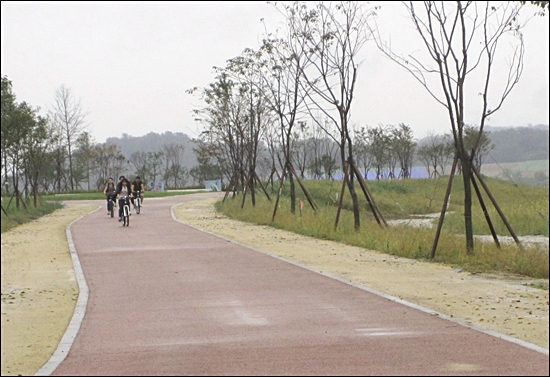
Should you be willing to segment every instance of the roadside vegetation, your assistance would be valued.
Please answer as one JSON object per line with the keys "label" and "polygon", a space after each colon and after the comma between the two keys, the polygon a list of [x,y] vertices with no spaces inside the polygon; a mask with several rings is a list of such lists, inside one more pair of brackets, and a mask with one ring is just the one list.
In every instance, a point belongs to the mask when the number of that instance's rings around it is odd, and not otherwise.
{"label": "roadside vegetation", "polygon": [[50,214],[56,210],[63,207],[60,202],[45,202],[41,205],[35,207],[29,204],[26,209],[22,206],[18,209],[13,201],[13,204],[4,203],[4,199],[2,202],[2,208],[7,212],[1,211],[1,234],[12,229],[21,224],[27,223],[43,216]]}
{"label": "roadside vegetation", "polygon": [[[305,186],[319,208],[315,213],[300,191],[303,209],[291,214],[287,187],[283,188],[276,216],[272,222],[277,186],[267,188],[272,193],[270,202],[263,193],[258,193],[255,207],[247,196],[242,209],[242,195],[228,196],[224,203],[217,203],[217,209],[232,218],[287,230],[308,236],[340,242],[401,257],[424,260],[429,260],[439,217],[432,220],[433,228],[402,225],[379,226],[374,217],[364,196],[360,200],[362,228],[355,231],[351,199],[344,193],[342,212],[336,230],[335,225],[338,195],[341,189],[341,181],[305,181]],[[493,242],[476,241],[475,253],[466,252],[462,207],[463,194],[461,176],[454,179],[448,211],[433,261],[446,264],[472,272],[496,272],[518,274],[530,277],[549,279],[549,264],[548,247],[525,245],[525,251],[514,244],[510,245],[501,242],[500,250]],[[432,213],[440,213],[448,179],[444,176],[441,180],[427,179],[416,179],[385,181],[368,181],[368,186],[386,221],[397,219],[407,219]],[[492,194],[517,235],[539,235],[548,237],[549,231],[548,215],[549,209],[548,188],[514,185],[505,181],[485,177]],[[478,200],[473,208],[474,235],[491,235]],[[483,197],[498,236],[511,236],[488,197]]]}

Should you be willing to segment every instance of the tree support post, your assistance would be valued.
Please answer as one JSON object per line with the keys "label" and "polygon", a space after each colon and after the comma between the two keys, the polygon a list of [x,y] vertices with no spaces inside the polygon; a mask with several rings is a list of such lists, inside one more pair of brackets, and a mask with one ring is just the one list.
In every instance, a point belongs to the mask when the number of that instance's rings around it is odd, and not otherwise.
{"label": "tree support post", "polygon": [[254,172],[254,177],[256,180],[256,182],[260,185],[268,200],[270,201],[272,200],[263,184],[255,171]]}
{"label": "tree support post", "polygon": [[338,202],[338,206],[337,213],[334,226],[334,230],[336,230],[338,225],[341,210],[343,201],[343,197],[345,192],[346,184],[347,184],[348,176],[349,162],[346,161],[344,169],[344,176],[340,197]]}
{"label": "tree support post", "polygon": [[381,219],[387,228],[388,225],[381,212],[375,202],[374,198],[355,163],[351,161],[350,165],[351,165],[356,176],[359,182],[363,192],[373,213],[378,224],[382,227],[380,219]]}
{"label": "tree support post", "polygon": [[288,167],[290,171],[294,176],[298,182],[302,190],[313,210],[315,211],[317,210],[317,206],[313,199],[309,194],[309,193],[299,178],[292,165],[289,163]]}
{"label": "tree support post", "polygon": [[523,250],[524,250],[523,246],[515,233],[512,228],[504,214],[482,178],[476,167],[472,164],[472,169],[475,175],[478,179],[491,201],[507,228],[510,233],[518,246]]}
{"label": "tree support post", "polygon": [[[245,177],[246,183],[244,190],[243,197],[241,205],[241,209],[244,208],[245,200],[247,194],[248,188],[251,192],[253,190],[251,182],[252,178],[243,173]],[[253,200],[254,202],[254,198],[253,193],[251,193]]]}
{"label": "tree support post", "polygon": [[278,206],[279,201],[283,186],[284,181],[286,174],[287,166],[285,163],[281,176],[280,184],[277,196],[271,221],[273,222],[275,218]]}
{"label": "tree support post", "polygon": [[225,202],[226,199],[229,193],[233,188],[235,179],[236,179],[237,175],[238,174],[234,173],[233,174],[230,181],[228,186],[226,188],[226,192],[222,201],[222,203]]}
{"label": "tree support post", "polygon": [[455,155],[447,187],[439,220],[430,256],[430,260],[434,258],[437,247],[438,242],[444,219],[448,200],[451,192],[452,186],[452,182],[454,177],[457,164],[459,156]]}
{"label": "tree support post", "polygon": [[491,220],[485,204],[478,186],[473,176],[471,180],[471,181],[481,206],[486,220],[490,229],[491,233],[496,245],[500,249],[501,246]]}

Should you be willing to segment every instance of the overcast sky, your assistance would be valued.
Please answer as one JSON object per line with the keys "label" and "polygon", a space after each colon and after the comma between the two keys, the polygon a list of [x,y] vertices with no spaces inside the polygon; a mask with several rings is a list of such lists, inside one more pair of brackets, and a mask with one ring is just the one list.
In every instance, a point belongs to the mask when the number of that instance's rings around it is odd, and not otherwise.
{"label": "overcast sky", "polygon": [[[227,60],[240,55],[245,48],[257,49],[265,28],[259,20],[264,19],[270,32],[280,25],[280,16],[272,6],[263,1],[231,2],[73,2],[1,1],[1,74],[11,80],[17,99],[41,107],[43,115],[53,105],[56,90],[62,85],[70,88],[75,98],[80,100],[88,130],[97,142],[103,142],[109,137],[119,137],[124,133],[133,136],[141,136],[151,132],[182,132],[192,137],[198,136],[201,127],[190,111],[203,105],[197,96],[189,95],[185,91],[193,86],[204,87],[214,81],[213,66],[224,67]],[[411,75],[377,51],[374,43],[368,43],[362,51],[364,60],[359,72],[358,87],[352,110],[352,120],[354,124],[370,126],[404,123],[410,125],[418,139],[432,131],[442,133],[450,131],[447,113]],[[549,14],[532,18],[523,32],[526,46],[524,71],[520,81],[499,111],[490,118],[489,126],[524,126],[549,123]],[[370,4],[383,4],[377,18],[381,32],[397,46],[406,46],[417,53],[424,52],[400,2],[375,2]],[[479,115],[472,110],[465,121],[475,124],[479,122]],[[537,8],[527,4],[521,13],[526,16],[533,14]]]}

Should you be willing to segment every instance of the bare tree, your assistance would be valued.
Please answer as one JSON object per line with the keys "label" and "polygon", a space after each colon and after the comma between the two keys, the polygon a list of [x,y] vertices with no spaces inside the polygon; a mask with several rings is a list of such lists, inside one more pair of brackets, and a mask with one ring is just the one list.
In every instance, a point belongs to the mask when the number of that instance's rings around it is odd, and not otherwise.
{"label": "bare tree", "polygon": [[454,143],[452,142],[452,138],[449,134],[441,135],[437,135],[432,131],[430,131],[427,136],[419,146],[417,152],[417,159],[425,165],[428,172],[428,176],[431,178],[441,177],[444,173],[444,168],[450,159],[448,158],[454,154]]}
{"label": "bare tree", "polygon": [[[199,90],[202,99],[206,104],[203,108],[194,110],[195,120],[203,122],[206,128],[199,137],[197,148],[195,151],[199,157],[205,161],[203,165],[207,166],[211,164],[210,160],[215,159],[229,183],[234,185],[235,189],[240,185],[244,189],[246,183],[244,175],[248,141],[247,123],[247,104],[238,83],[231,78],[228,73],[223,70],[218,69],[219,73],[215,82],[203,89],[192,88],[187,91],[190,95]],[[196,168],[190,171],[197,177],[204,174],[198,174]],[[207,156],[203,157],[204,152]]]}
{"label": "bare tree", "polygon": [[[339,143],[342,168],[348,163],[354,163],[354,157],[352,133],[350,129],[351,106],[353,101],[359,67],[359,52],[368,39],[367,15],[363,2],[342,2],[337,4],[318,2],[310,9],[303,3],[294,2],[292,5],[284,6],[291,37],[289,45],[295,55],[306,53],[300,69],[306,86],[311,108],[320,109],[338,130],[338,135],[331,135]],[[357,231],[360,227],[359,205],[355,189],[353,169],[350,169],[349,179],[347,179],[348,187],[353,202],[354,226]]]}
{"label": "bare tree", "polygon": [[73,166],[73,147],[78,137],[85,127],[84,122],[85,115],[82,111],[80,101],[76,101],[70,89],[62,85],[55,93],[55,101],[53,108],[50,112],[50,117],[53,124],[57,130],[63,143],[62,145],[66,147],[69,164],[69,185],[71,190],[75,190],[75,184]]}
{"label": "bare tree", "polygon": [[261,53],[248,48],[243,51],[243,55],[229,60],[225,71],[239,84],[238,89],[245,105],[243,123],[245,134],[246,144],[245,142],[244,166],[247,168],[245,173],[247,181],[246,186],[250,187],[250,194],[253,206],[256,202],[255,191],[257,179],[257,169],[258,155],[260,147],[260,142],[263,136],[272,120],[271,110],[264,92],[264,72],[262,70],[264,62]]}
{"label": "bare tree", "polygon": [[173,186],[174,188],[178,187],[178,182],[183,181],[187,181],[185,175],[187,174],[187,170],[182,164],[182,160],[185,149],[184,145],[173,143],[163,145],[165,160],[164,179],[167,183],[173,177]]}
{"label": "bare tree", "polygon": [[98,179],[95,186],[99,189],[106,183],[108,177],[112,177],[116,180],[123,169],[126,161],[119,146],[114,144],[108,144],[105,143],[101,144],[96,144],[93,150],[94,166],[96,167],[98,175]]}
{"label": "bare tree", "polygon": [[128,159],[128,164],[132,165],[135,171],[135,175],[142,177],[145,182],[150,173],[150,165],[148,155],[148,153],[144,151],[137,151],[131,154],[129,161]]}
{"label": "bare tree", "polygon": [[[524,26],[520,22],[519,11],[521,7],[517,2],[504,2],[497,6],[493,2],[459,1],[451,3],[427,1],[420,3],[411,1],[405,4],[415,27],[427,51],[427,61],[415,55],[402,56],[392,51],[390,46],[377,35],[375,39],[380,50],[390,58],[411,73],[436,101],[447,109],[457,156],[461,163],[464,188],[464,207],[466,246],[468,252],[473,252],[474,246],[472,215],[472,162],[478,150],[485,123],[490,115],[500,109],[504,101],[520,78],[523,68],[524,44],[520,30]],[[467,149],[464,142],[464,129],[467,119],[473,116],[466,113],[466,103],[473,100],[471,87],[478,93],[479,103],[479,130],[478,137],[471,150]],[[495,80],[499,60],[508,54],[496,51],[501,42],[508,42],[512,48],[508,56],[508,68],[503,78]],[[437,83],[429,81],[434,75]],[[376,26],[371,30],[378,31]]]}
{"label": "bare tree", "polygon": [[[277,123],[281,147],[284,157],[283,168],[294,163],[292,153],[294,130],[296,125],[299,121],[299,116],[305,96],[302,92],[301,77],[302,73],[300,66],[305,55],[305,51],[292,51],[288,43],[291,38],[290,34],[287,34],[286,39],[272,38],[265,38],[260,50],[263,56],[261,83],[264,90],[267,106],[274,114],[274,118]],[[293,175],[289,173],[291,212],[295,214],[296,206],[296,195],[295,184]],[[285,32],[289,33],[288,27]]]}

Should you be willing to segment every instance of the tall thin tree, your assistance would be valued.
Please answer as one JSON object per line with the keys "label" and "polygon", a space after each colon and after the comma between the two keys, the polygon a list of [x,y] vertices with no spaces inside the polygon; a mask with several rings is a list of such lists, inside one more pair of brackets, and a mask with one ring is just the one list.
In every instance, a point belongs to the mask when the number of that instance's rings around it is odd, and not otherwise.
{"label": "tall thin tree", "polygon": [[[525,24],[521,22],[520,13],[521,5],[515,2],[503,2],[499,5],[494,2],[467,1],[445,2],[426,1],[421,3],[412,1],[404,3],[414,25],[427,52],[426,56],[418,56],[412,53],[405,56],[392,51],[391,46],[380,37],[377,26],[373,25],[372,29],[375,33],[378,46],[383,53],[411,73],[436,101],[446,108],[452,132],[456,154],[461,163],[464,191],[464,211],[466,246],[467,252],[474,252],[474,241],[472,217],[472,194],[471,181],[473,177],[472,165],[482,137],[485,124],[489,117],[502,107],[503,103],[519,80],[523,70],[524,46],[521,30]],[[470,151],[464,143],[466,120],[478,116],[478,136]],[[496,50],[503,43],[508,43],[511,48],[508,54]],[[479,98],[477,103],[478,111],[472,111],[466,104],[475,103],[475,98]],[[498,77],[498,69],[505,64],[509,64],[502,77]]]}
{"label": "tall thin tree", "polygon": [[72,90],[64,85],[61,85],[55,93],[54,103],[53,107],[50,111],[50,117],[53,124],[57,129],[60,136],[60,140],[63,140],[63,146],[67,148],[69,182],[69,186],[71,190],[75,189],[76,183],[74,178],[73,163],[73,156],[74,146],[80,134],[85,128],[84,119],[87,114],[84,114],[79,100],[77,101],[72,93]]}

